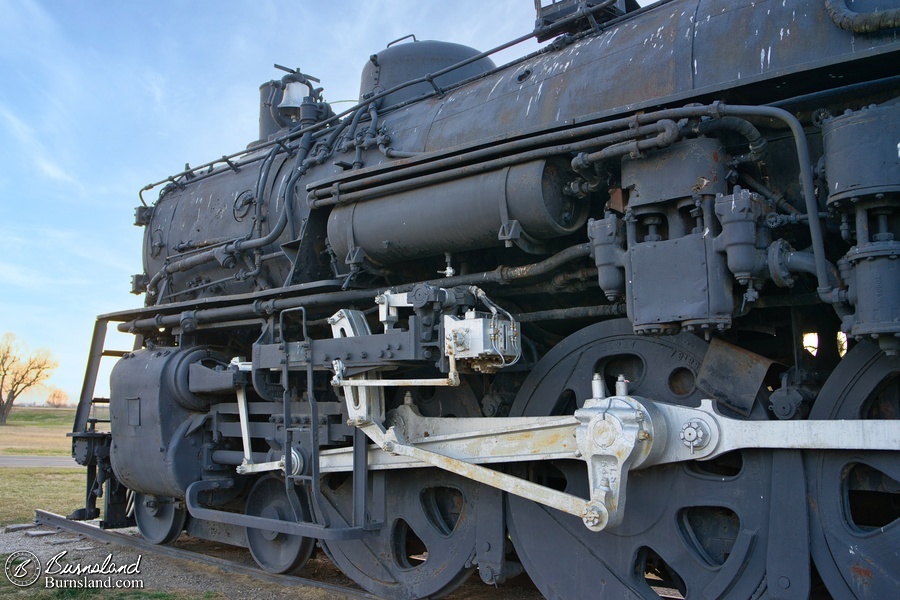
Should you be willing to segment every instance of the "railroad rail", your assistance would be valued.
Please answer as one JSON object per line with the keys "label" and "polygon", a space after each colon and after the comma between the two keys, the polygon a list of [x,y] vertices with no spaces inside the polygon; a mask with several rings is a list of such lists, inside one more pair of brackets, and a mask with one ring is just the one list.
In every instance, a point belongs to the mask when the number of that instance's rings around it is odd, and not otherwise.
{"label": "railroad rail", "polygon": [[146,553],[198,563],[219,568],[227,572],[248,576],[258,580],[283,586],[315,588],[341,595],[347,598],[374,600],[378,600],[378,597],[351,587],[337,585],[295,576],[273,574],[240,563],[171,546],[151,544],[143,539],[103,529],[86,522],[70,520],[58,514],[35,509],[35,522],[40,525],[57,528],[81,535],[99,541],[112,543],[139,550]]}

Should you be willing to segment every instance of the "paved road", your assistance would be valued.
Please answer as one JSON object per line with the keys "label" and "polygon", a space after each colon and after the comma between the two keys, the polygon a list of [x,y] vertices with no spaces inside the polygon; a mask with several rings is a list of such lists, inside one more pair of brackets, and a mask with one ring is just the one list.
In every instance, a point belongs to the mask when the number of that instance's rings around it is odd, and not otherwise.
{"label": "paved road", "polygon": [[33,468],[38,467],[61,467],[84,468],[76,463],[71,457],[51,456],[40,456],[0,455],[0,467],[29,467]]}

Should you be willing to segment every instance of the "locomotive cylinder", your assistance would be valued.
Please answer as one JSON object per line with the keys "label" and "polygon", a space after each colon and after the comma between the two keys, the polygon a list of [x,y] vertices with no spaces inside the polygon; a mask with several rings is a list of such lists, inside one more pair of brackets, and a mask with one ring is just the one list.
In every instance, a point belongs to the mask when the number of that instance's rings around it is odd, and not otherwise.
{"label": "locomotive cylinder", "polygon": [[501,239],[515,240],[518,234],[525,239],[546,240],[573,233],[583,226],[587,217],[587,204],[565,195],[563,190],[569,170],[567,162],[539,160],[480,175],[400,193],[378,199],[335,208],[328,221],[328,237],[339,258],[347,257],[354,248],[362,249],[370,260],[383,264],[451,252],[484,248],[498,245]]}
{"label": "locomotive cylinder", "polygon": [[203,399],[190,391],[188,385],[188,371],[191,364],[213,359],[213,354],[202,348],[185,349],[160,347],[154,350],[145,349],[132,353],[115,365],[110,380],[110,424],[115,440],[109,456],[117,478],[131,489],[161,496],[182,497],[188,484],[200,477],[199,457],[203,432],[189,430],[194,415],[208,405],[209,399]]}

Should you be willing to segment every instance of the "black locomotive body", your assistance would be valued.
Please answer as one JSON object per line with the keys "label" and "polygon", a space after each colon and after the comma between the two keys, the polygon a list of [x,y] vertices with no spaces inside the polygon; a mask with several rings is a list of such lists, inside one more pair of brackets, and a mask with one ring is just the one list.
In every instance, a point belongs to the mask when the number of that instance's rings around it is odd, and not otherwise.
{"label": "black locomotive body", "polygon": [[[546,597],[655,597],[666,588],[694,598],[889,597],[900,586],[900,427],[900,4],[878,0],[671,0],[640,8],[633,1],[561,0],[538,8],[535,36],[550,43],[533,54],[498,68],[485,53],[450,43],[405,40],[388,46],[364,66],[359,105],[339,115],[323,100],[317,79],[294,70],[260,88],[260,137],[245,150],[163,180],[157,201],[137,208],[136,223],[145,228],[143,270],[132,282],[145,307],[99,317],[73,435],[73,455],[88,468],[86,506],[71,518],[97,518],[102,497],[105,528],[135,524],[149,541],[168,544],[182,533],[248,547],[262,569],[285,573],[303,566],[318,542],[336,566],[368,591],[390,598],[432,597],[451,592],[476,569],[485,583],[500,583],[524,569]],[[113,369],[108,401],[93,396],[108,323],[137,337]],[[94,409],[109,402],[109,426]]]}

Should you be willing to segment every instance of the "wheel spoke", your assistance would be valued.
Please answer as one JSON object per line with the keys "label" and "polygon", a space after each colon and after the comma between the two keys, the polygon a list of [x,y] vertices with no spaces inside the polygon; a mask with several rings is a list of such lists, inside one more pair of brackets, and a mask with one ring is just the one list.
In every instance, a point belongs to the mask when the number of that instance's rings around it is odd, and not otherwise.
{"label": "wheel spoke", "polygon": [[[326,551],[338,567],[348,576],[369,591],[380,596],[412,598],[436,596],[450,592],[466,580],[474,568],[466,564],[475,547],[475,509],[480,485],[449,473],[434,469],[420,469],[413,472],[384,472],[371,475],[383,478],[386,492],[384,521],[380,530],[373,535],[359,540],[325,542]],[[334,526],[343,526],[351,521],[353,492],[352,480],[348,478],[336,487],[323,486],[324,507]]]}
{"label": "wheel spoke", "polygon": [[[750,597],[764,581],[771,467],[760,452],[749,452],[690,468],[680,465],[664,465],[630,473],[623,522],[613,530],[596,533],[587,530],[579,519],[516,497],[508,496],[508,522],[515,547],[531,578],[546,597],[655,597],[654,587],[675,587],[703,597]],[[707,348],[705,343],[691,335],[656,338],[633,335],[627,322],[606,322],[589,327],[567,338],[546,355],[527,379],[511,410],[513,416],[560,414],[576,403],[560,401],[573,391],[579,405],[591,395],[590,380],[594,372],[601,373],[612,391],[616,375],[622,374],[631,381],[629,394],[695,407],[704,393],[692,385]],[[588,491],[586,469],[581,461],[560,461],[535,467],[536,480],[554,482],[556,487],[586,497]],[[574,568],[579,577],[558,577]]]}

